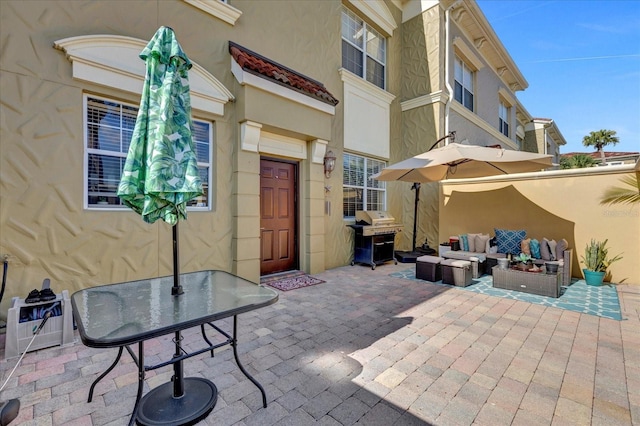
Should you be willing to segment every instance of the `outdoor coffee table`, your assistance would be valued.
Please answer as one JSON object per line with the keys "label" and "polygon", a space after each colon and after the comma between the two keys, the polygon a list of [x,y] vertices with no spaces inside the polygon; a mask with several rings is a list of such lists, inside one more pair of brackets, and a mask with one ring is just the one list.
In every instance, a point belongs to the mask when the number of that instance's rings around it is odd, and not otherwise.
{"label": "outdoor coffee table", "polygon": [[[180,275],[180,281],[185,293],[174,297],[170,293],[173,282],[173,276],[149,279],[95,287],[78,291],[72,295],[71,301],[81,340],[87,347],[102,348],[119,348],[115,362],[92,383],[87,401],[91,402],[95,385],[113,369],[126,349],[138,367],[138,385],[137,396],[129,424],[136,422],[142,424],[192,424],[207,416],[214,407],[217,399],[217,389],[213,382],[203,378],[184,378],[182,372],[182,360],[210,351],[231,344],[236,362],[242,373],[256,385],[262,394],[263,406],[267,407],[265,389],[242,367],[237,352],[237,315],[275,303],[278,299],[277,292],[223,271],[200,271]],[[176,352],[170,360],[154,365],[145,365],[144,354],[144,341],[173,333],[180,339],[180,331],[200,325],[205,344],[202,349],[189,352],[180,347],[180,341],[176,341]],[[175,373],[171,381],[155,388],[142,397],[145,372],[173,364]],[[227,338],[222,343],[212,344],[205,332],[206,324]],[[233,316],[233,332],[231,336],[212,322]],[[134,344],[138,344],[137,355],[129,346]]]}
{"label": "outdoor coffee table", "polygon": [[557,298],[560,296],[561,276],[559,273],[547,274],[543,268],[540,272],[532,272],[511,268],[503,269],[498,266],[492,267],[493,283],[493,287],[498,288],[518,291],[545,296]]}

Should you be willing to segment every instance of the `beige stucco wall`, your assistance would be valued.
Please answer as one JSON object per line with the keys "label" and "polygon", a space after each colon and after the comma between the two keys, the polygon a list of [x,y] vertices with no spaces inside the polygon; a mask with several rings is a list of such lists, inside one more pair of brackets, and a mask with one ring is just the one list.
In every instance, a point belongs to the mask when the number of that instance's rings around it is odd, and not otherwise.
{"label": "beige stucco wall", "polygon": [[[5,312],[13,296],[23,297],[49,276],[54,292],[67,288],[70,292],[89,286],[170,274],[172,270],[171,228],[162,221],[148,226],[134,212],[85,210],[83,187],[84,142],[83,135],[83,93],[92,93],[136,104],[140,98],[134,94],[72,79],[72,63],[53,45],[56,40],[83,35],[110,34],[148,40],[161,24],[171,26],[188,55],[237,97],[237,103],[226,103],[224,116],[198,111],[193,116],[213,122],[214,137],[212,193],[212,211],[190,213],[187,221],[180,223],[180,263],[182,272],[205,269],[230,270],[255,281],[259,278],[259,153],[240,150],[240,122],[247,118],[263,121],[265,129],[310,142],[319,138],[329,141],[329,148],[341,153],[341,120],[294,105],[289,101],[242,89],[232,74],[228,42],[233,41],[323,83],[340,100],[341,83],[338,71],[341,62],[340,1],[274,2],[234,1],[233,6],[244,12],[235,25],[229,25],[179,0],[157,1],[59,1],[0,1],[1,87],[0,188],[0,254],[8,254],[10,261],[7,288],[0,312]],[[309,157],[300,160],[300,267],[312,273],[345,263],[346,250],[335,250],[325,238],[325,226],[333,226],[329,234],[342,236],[345,228],[341,222],[341,168],[331,178],[335,198],[332,216],[324,216],[325,180],[320,163],[312,163]]]}
{"label": "beige stucco wall", "polygon": [[640,204],[601,205],[600,201],[605,191],[612,187],[624,187],[620,180],[623,176],[635,174],[628,165],[603,168],[568,170],[523,175],[506,178],[469,180],[456,183],[449,181],[441,183],[440,203],[441,207],[439,241],[447,241],[450,235],[480,232],[495,235],[494,228],[509,229],[524,229],[530,238],[566,239],[574,250],[572,275],[582,278],[580,259],[586,245],[591,239],[602,240],[608,239],[609,255],[623,254],[624,259],[611,265],[609,281],[619,283],[640,284]]}
{"label": "beige stucco wall", "polygon": [[[400,87],[400,102],[406,102],[428,97],[444,89],[443,11],[438,7],[434,7],[403,23],[402,30],[403,47],[402,52],[402,77]],[[420,106],[405,109],[400,115],[401,127],[400,136],[392,140],[390,165],[428,150],[444,130],[444,103],[440,101],[426,103],[420,101]],[[403,182],[387,182],[387,209],[395,219],[403,225],[404,229],[396,237],[396,248],[402,250],[411,250],[413,236],[415,191],[411,190],[412,184]],[[431,199],[437,200],[437,186],[422,185],[420,192],[420,202],[418,206],[418,228],[416,244],[421,245],[427,237],[431,243],[437,234],[437,222],[429,218],[438,218],[438,204],[427,201]]]}

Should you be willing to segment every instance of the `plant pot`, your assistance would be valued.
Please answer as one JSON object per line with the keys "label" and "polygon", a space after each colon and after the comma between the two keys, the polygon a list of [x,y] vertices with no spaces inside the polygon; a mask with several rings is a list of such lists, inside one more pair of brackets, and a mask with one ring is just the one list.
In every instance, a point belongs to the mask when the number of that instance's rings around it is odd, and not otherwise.
{"label": "plant pot", "polygon": [[598,286],[602,284],[605,274],[605,272],[592,271],[587,269],[583,269],[583,272],[585,279],[587,285]]}

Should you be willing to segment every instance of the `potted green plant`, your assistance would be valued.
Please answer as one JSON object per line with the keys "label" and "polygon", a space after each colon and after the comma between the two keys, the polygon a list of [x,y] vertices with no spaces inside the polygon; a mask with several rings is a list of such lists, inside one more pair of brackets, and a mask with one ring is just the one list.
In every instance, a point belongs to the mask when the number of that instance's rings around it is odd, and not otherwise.
{"label": "potted green plant", "polygon": [[623,258],[620,254],[613,257],[612,258],[608,256],[608,248],[605,247],[608,240],[600,241],[596,241],[592,239],[590,243],[586,245],[585,249],[584,256],[581,256],[581,261],[584,265],[583,273],[587,284],[597,286],[601,285],[609,267],[613,263]]}
{"label": "potted green plant", "polygon": [[524,253],[520,253],[519,255],[514,257],[513,260],[517,262],[518,262],[517,267],[519,269],[523,270],[527,270],[533,265],[530,265],[531,261],[531,256]]}

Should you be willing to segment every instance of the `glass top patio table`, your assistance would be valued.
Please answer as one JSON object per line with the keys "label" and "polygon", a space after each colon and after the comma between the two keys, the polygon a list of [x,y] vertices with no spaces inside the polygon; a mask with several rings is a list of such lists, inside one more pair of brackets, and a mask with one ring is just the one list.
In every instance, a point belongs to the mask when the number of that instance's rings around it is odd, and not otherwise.
{"label": "glass top patio table", "polygon": [[178,296],[171,295],[173,276],[140,280],[94,287],[81,290],[74,293],[71,298],[73,310],[82,342],[88,347],[117,347],[131,344],[257,309],[275,303],[278,299],[278,293],[274,290],[256,284],[227,272],[215,270],[206,270],[179,275],[184,293]]}

